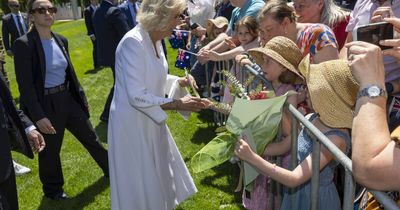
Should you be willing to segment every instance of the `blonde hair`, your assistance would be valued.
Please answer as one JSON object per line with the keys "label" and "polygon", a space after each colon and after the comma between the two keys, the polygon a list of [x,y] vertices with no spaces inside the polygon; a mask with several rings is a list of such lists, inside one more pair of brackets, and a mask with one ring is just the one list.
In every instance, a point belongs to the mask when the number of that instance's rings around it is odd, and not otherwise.
{"label": "blonde hair", "polygon": [[336,4],[334,1],[335,0],[322,0],[324,1],[324,5],[322,11],[320,19],[320,22],[330,27],[333,27],[338,23],[344,20],[349,14],[349,12],[343,9],[337,5]]}
{"label": "blonde hair", "polygon": [[144,0],[141,5],[141,7],[137,16],[138,21],[146,31],[157,31],[157,30],[161,31],[165,30],[168,25],[168,22],[171,20],[172,16],[176,14],[175,11],[182,13],[187,6],[185,0]]}

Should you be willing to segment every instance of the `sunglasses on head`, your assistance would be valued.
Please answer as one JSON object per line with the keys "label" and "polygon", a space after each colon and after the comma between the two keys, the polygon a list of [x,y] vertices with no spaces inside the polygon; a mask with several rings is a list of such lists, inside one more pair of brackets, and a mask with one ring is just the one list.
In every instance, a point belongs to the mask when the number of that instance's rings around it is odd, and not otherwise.
{"label": "sunglasses on head", "polygon": [[32,14],[36,12],[40,14],[45,14],[47,12],[51,13],[49,14],[53,14],[57,13],[57,8],[55,7],[50,7],[48,8],[36,8],[31,10],[30,13]]}
{"label": "sunglasses on head", "polygon": [[20,6],[19,4],[12,4],[8,6],[11,7],[16,8]]}

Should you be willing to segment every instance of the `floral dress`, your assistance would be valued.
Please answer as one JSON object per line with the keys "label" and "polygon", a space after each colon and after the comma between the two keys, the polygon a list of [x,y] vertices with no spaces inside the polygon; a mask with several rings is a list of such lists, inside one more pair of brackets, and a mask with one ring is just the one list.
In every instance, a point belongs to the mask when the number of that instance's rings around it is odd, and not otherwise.
{"label": "floral dress", "polygon": [[323,24],[307,24],[304,28],[299,34],[296,42],[298,46],[303,54],[303,56],[306,56],[309,52],[312,58],[314,56],[318,53],[319,49],[320,50],[327,46],[331,46],[338,49],[338,45],[333,31],[327,26]]}

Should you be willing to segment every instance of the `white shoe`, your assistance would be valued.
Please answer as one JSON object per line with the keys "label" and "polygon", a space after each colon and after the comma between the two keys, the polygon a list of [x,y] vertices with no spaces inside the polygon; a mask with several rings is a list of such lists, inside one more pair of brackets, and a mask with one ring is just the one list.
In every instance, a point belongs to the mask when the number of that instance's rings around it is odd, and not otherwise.
{"label": "white shoe", "polygon": [[15,175],[18,176],[31,172],[31,169],[22,165],[18,164],[17,162],[13,161],[14,171],[15,171]]}

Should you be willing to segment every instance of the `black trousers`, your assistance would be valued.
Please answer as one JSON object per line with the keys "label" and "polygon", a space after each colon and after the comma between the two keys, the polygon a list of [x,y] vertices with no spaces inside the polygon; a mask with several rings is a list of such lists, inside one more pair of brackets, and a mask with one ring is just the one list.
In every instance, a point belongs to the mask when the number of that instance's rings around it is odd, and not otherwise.
{"label": "black trousers", "polygon": [[112,69],[113,77],[113,83],[112,88],[111,88],[104,107],[103,111],[101,115],[101,119],[107,119],[108,121],[109,116],[110,108],[114,93],[115,79],[115,66],[112,66],[111,69]]}
{"label": "black trousers", "polygon": [[107,151],[101,144],[88,118],[78,103],[74,99],[69,91],[65,91],[45,96],[45,104],[44,109],[48,118],[57,132],[55,135],[51,135],[45,134],[43,135],[46,142],[46,146],[44,150],[39,153],[39,173],[45,195],[50,196],[63,191],[63,186],[64,182],[60,157],[60,153],[65,129],[68,129],[86,149],[104,172],[104,174],[108,176],[108,162]]}
{"label": "black trousers", "polygon": [[[2,171],[4,169],[8,171],[6,172],[1,172],[4,173],[9,173],[10,175],[4,180],[0,182],[0,209],[7,210],[18,210],[18,203],[16,183],[15,175],[11,157],[11,153],[9,145],[8,148],[0,148],[2,157],[0,157],[2,161],[1,160],[1,164],[6,164],[1,167]],[[0,137],[1,141],[9,141],[8,133],[6,129],[0,128]]]}
{"label": "black trousers", "polygon": [[92,53],[93,59],[94,69],[96,69],[100,67],[98,64],[97,55],[97,46],[96,41],[94,41],[92,40],[93,47],[93,51]]}

